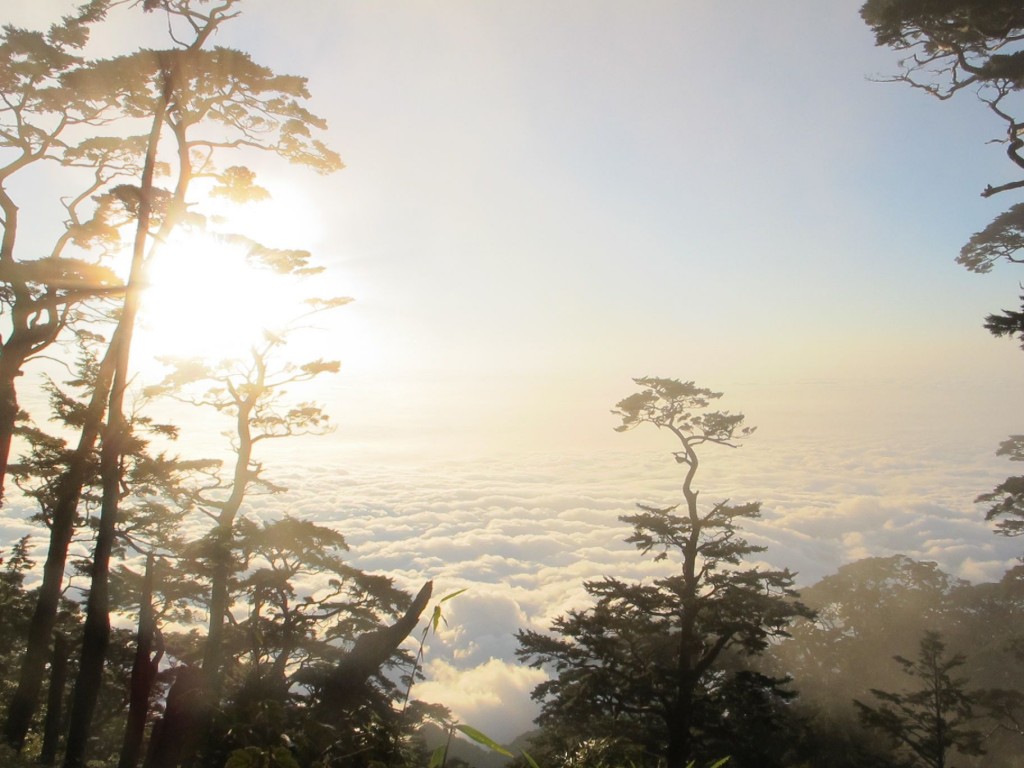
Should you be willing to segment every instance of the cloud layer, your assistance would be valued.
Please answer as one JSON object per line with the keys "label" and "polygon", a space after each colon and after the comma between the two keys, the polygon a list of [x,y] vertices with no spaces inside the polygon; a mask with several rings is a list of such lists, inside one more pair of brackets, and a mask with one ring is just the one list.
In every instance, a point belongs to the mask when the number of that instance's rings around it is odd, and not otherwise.
{"label": "cloud layer", "polygon": [[[285,512],[329,524],[344,532],[359,567],[391,574],[410,590],[433,578],[437,597],[465,587],[467,592],[444,605],[448,625],[428,641],[427,680],[415,695],[448,705],[461,721],[492,730],[495,738],[508,738],[525,729],[534,713],[527,694],[542,677],[536,670],[524,670],[514,662],[515,633],[519,628],[546,629],[555,616],[586,603],[583,581],[608,575],[637,580],[661,571],[622,541],[629,531],[617,518],[634,510],[636,502],[664,505],[678,503],[679,473],[669,454],[640,439],[634,453],[524,455],[459,461],[424,460],[372,465],[343,457],[316,467],[289,467],[274,474],[295,493],[257,500],[254,513],[273,515]],[[898,553],[936,562],[950,573],[975,581],[996,579],[1019,555],[1019,543],[995,536],[972,501],[1013,469],[992,456],[991,445],[935,442],[925,446],[919,440],[847,441],[823,437],[776,443],[757,439],[738,451],[708,448],[697,483],[703,502],[762,500],[762,517],[745,527],[750,541],[767,546],[764,563],[798,570],[800,584],[808,585],[847,562],[868,556]]]}

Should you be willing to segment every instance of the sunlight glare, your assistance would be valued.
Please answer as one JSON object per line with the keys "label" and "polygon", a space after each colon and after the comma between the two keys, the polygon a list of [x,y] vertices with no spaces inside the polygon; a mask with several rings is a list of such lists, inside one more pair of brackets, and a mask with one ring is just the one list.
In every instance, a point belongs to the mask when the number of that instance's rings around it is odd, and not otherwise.
{"label": "sunlight glare", "polygon": [[303,300],[316,295],[309,279],[280,274],[267,267],[252,263],[242,246],[219,241],[207,235],[181,232],[173,236],[155,255],[151,264],[140,317],[139,346],[147,355],[167,357],[195,356],[216,359],[241,355],[268,332],[279,334],[307,310]]}

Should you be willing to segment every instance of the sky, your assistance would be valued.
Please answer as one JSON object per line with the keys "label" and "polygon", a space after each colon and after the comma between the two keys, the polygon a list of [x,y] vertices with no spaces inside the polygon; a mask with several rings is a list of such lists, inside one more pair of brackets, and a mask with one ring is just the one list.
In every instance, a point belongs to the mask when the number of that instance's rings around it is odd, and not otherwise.
{"label": "sky", "polygon": [[[980,327],[986,313],[1017,306],[1020,278],[1009,264],[978,276],[953,263],[963,242],[1018,199],[979,197],[982,187],[1015,178],[997,138],[1001,128],[968,93],[946,104],[883,79],[897,67],[894,53],[876,47],[854,1],[779,0],[774,3],[646,0],[340,2],[245,0],[242,16],[223,28],[215,43],[242,49],[278,72],[308,76],[312,110],[327,119],[326,139],[347,167],[327,177],[268,161],[256,167],[273,198],[235,216],[271,245],[308,248],[326,269],[312,287],[355,300],[301,335],[300,352],[342,359],[342,372],[302,393],[323,402],[337,426],[332,435],[267,449],[267,473],[290,487],[288,495],[253,501],[252,514],[294,514],[334,524],[348,537],[356,565],[391,573],[410,589],[433,577],[438,594],[469,588],[450,605],[449,626],[431,643],[422,695],[445,703],[464,721],[504,739],[526,728],[533,713],[527,695],[544,673],[515,665],[513,631],[540,628],[584,599],[582,580],[606,574],[639,578],[651,572],[621,540],[628,534],[617,518],[636,502],[671,503],[678,483],[667,437],[653,430],[616,434],[610,408],[633,391],[632,376],[672,376],[726,393],[722,406],[744,412],[759,431],[740,450],[708,453],[698,482],[706,498],[761,499],[765,518],[748,529],[770,564],[793,567],[807,584],[860,557],[905,552],[975,581],[997,578],[1021,551],[1016,543],[995,537],[972,500],[1014,469],[993,454],[1000,440],[1022,428],[1022,355],[1013,342],[993,339]],[[169,302],[136,356],[140,383],[160,370],[145,359],[175,339],[186,353],[215,332],[185,325],[203,298]],[[98,51],[158,39],[157,19],[118,15],[95,36]],[[62,0],[39,0],[0,11],[15,24],[40,25],[72,5]],[[184,447],[206,451],[221,439],[213,419],[170,411],[188,427]],[[250,287],[260,319],[290,299],[277,289]],[[44,177],[21,191],[41,211],[32,226],[48,227]],[[30,526],[10,516],[0,528],[12,539]]]}

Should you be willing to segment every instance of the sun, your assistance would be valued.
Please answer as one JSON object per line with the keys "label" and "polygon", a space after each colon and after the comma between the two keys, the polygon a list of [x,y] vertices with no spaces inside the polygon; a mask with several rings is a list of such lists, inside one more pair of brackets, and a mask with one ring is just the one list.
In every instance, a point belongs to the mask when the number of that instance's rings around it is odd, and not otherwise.
{"label": "sun", "polygon": [[[249,358],[252,349],[264,345],[268,333],[287,341],[276,354],[279,359],[302,364],[316,359],[341,360],[345,366],[371,367],[381,354],[362,310],[362,302],[340,310],[315,311],[313,300],[328,301],[344,297],[364,298],[366,286],[349,284],[356,278],[336,255],[322,272],[309,269],[323,263],[316,255],[285,274],[275,268],[290,251],[260,252],[255,244],[304,249],[317,253],[324,247],[325,225],[323,213],[304,189],[285,178],[272,179],[273,199],[240,205],[200,194],[207,228],[181,226],[153,249],[149,258],[131,356],[136,383],[143,387],[162,379],[167,373],[166,359],[200,358],[208,363]],[[218,235],[214,231],[242,233],[245,237]]]}
{"label": "sun", "polygon": [[253,259],[251,249],[240,243],[226,241],[207,234],[182,231],[173,235],[155,251],[148,268],[134,347],[139,353],[139,365],[144,367],[147,359],[166,357],[199,357],[211,360],[243,356],[269,333],[281,336],[310,312],[309,298],[326,298],[315,290],[324,286],[313,283],[316,277],[281,273]]}

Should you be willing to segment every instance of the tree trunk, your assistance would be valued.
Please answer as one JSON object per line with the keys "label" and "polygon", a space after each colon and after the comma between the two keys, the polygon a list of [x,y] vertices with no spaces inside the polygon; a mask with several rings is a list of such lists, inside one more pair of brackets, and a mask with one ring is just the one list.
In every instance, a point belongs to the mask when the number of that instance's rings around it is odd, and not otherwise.
{"label": "tree trunk", "polygon": [[122,447],[124,442],[123,425],[118,425],[120,412],[111,414],[104,436],[101,460],[101,473],[103,488],[100,522],[92,561],[90,587],[88,594],[80,664],[72,698],[69,729],[64,762],[65,768],[80,768],[84,765],[87,742],[100,689],[110,630],[109,603],[109,566],[116,530]]}
{"label": "tree trunk", "polygon": [[124,449],[129,431],[123,412],[124,394],[128,384],[130,351],[142,286],[145,282],[146,252],[151,214],[150,199],[152,195],[159,137],[169,99],[170,76],[164,75],[164,97],[159,100],[154,114],[140,186],[140,203],[130,271],[122,310],[108,350],[114,361],[113,373],[101,450],[100,469],[102,488],[101,514],[93,558],[80,666],[74,689],[64,768],[80,768],[84,765],[86,747],[100,688],[110,630],[109,603],[109,563],[115,537],[120,498]]}
{"label": "tree trunk", "polygon": [[698,683],[697,664],[702,642],[697,629],[697,614],[699,609],[697,565],[702,527],[698,506],[698,492],[693,490],[692,483],[699,466],[699,459],[686,438],[678,433],[684,448],[687,468],[682,487],[690,528],[684,548],[682,568],[683,577],[682,612],[679,618],[679,645],[673,701],[669,713],[666,768],[686,768],[692,748],[693,702],[695,689]]}
{"label": "tree trunk", "polygon": [[[24,303],[25,286],[11,275],[8,279],[14,296],[10,314],[11,330],[6,341],[0,344],[0,504],[2,502],[11,442],[18,411],[17,397],[14,382],[24,362],[24,354],[18,354],[20,349],[14,338],[18,331],[23,310],[16,312]],[[14,265],[14,251],[18,222],[18,207],[0,182],[0,209],[3,213],[4,227],[0,243],[0,268],[5,272],[12,272]]]}
{"label": "tree trunk", "polygon": [[67,469],[61,479],[51,516],[50,539],[40,587],[28,631],[26,650],[19,674],[18,685],[10,702],[4,728],[4,738],[11,747],[20,752],[36,709],[44,677],[51,636],[56,623],[68,550],[72,537],[77,514],[77,506],[97,434],[102,411],[95,413],[96,396],[102,383],[98,379],[97,388],[77,449],[70,459]]}
{"label": "tree trunk", "polygon": [[0,503],[3,503],[6,478],[6,470],[9,462],[11,446],[19,409],[15,384],[15,379],[20,373],[24,360],[17,360],[4,344],[4,349],[0,353]]}
{"label": "tree trunk", "polygon": [[156,635],[156,625],[153,607],[154,557],[151,552],[147,558],[138,625],[136,653],[131,674],[129,708],[118,768],[135,768],[139,761],[149,707],[149,699],[162,654],[160,648],[153,654]]}
{"label": "tree trunk", "polygon": [[432,593],[433,581],[428,581],[423,585],[405,614],[395,624],[358,636],[351,649],[328,674],[323,683],[323,699],[320,708],[337,712],[353,705],[362,694],[364,684],[397,650],[408,635],[415,629]]}
{"label": "tree trunk", "polygon": [[64,691],[66,684],[70,647],[65,637],[59,632],[55,634],[51,666],[51,671],[44,728],[44,735],[39,762],[43,765],[51,765],[55,763],[62,729]]}
{"label": "tree trunk", "polygon": [[693,685],[682,684],[679,688],[677,700],[668,720],[668,742],[666,752],[666,768],[684,768],[688,765],[692,748],[693,690]]}
{"label": "tree trunk", "polygon": [[211,710],[205,687],[206,672],[192,667],[179,667],[175,680],[168,694],[164,716],[154,726],[143,768],[176,768],[181,761],[183,755],[192,753],[204,726],[204,716]]}
{"label": "tree trunk", "polygon": [[231,546],[231,525],[232,517],[227,523],[227,530],[222,523],[217,526],[212,556],[214,560],[211,578],[208,633],[204,649],[202,669],[207,679],[207,686],[213,696],[218,697],[221,686],[223,662],[223,638],[225,617],[229,606],[228,583],[230,574]]}
{"label": "tree trunk", "polygon": [[237,399],[236,430],[238,441],[231,491],[221,508],[214,534],[213,563],[208,634],[204,650],[202,669],[207,678],[206,686],[213,700],[219,699],[223,668],[223,635],[225,619],[230,606],[228,583],[231,575],[232,562],[233,524],[243,501],[252,476],[250,468],[253,446],[250,418],[264,383],[264,369],[261,361],[257,360],[258,374],[253,391]]}

